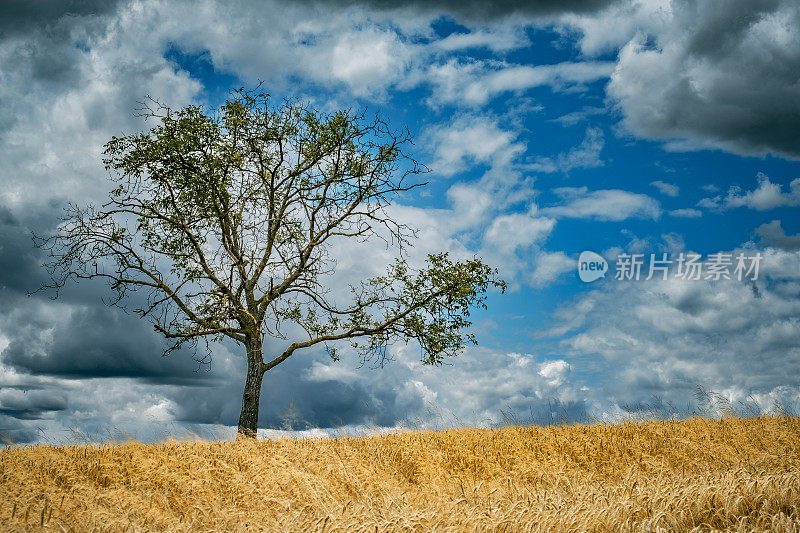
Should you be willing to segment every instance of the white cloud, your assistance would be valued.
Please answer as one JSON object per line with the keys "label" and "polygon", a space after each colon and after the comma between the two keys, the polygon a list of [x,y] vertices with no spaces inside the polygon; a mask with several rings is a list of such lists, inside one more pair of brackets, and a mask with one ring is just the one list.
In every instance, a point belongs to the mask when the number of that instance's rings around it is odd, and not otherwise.
{"label": "white cloud", "polygon": [[[468,163],[484,163],[489,167],[480,179],[468,182],[456,182],[447,192],[452,208],[408,218],[414,226],[432,216],[430,227],[440,234],[479,244],[477,252],[486,262],[499,268],[504,278],[515,288],[521,283],[542,287],[552,282],[569,269],[565,264],[572,262],[561,252],[546,252],[542,247],[555,227],[556,219],[542,214],[531,201],[533,193],[532,181],[521,174],[519,167],[528,169],[517,160],[525,150],[525,145],[517,141],[514,133],[500,127],[497,119],[472,115],[459,116],[446,125],[430,130],[427,135],[434,147],[434,161],[430,166],[439,173],[453,174],[466,167]],[[441,238],[430,241],[441,243]]]}
{"label": "white cloud", "polygon": [[[540,211],[531,203],[532,181],[524,179],[518,168],[530,169],[517,160],[525,150],[524,144],[517,142],[514,134],[500,127],[497,119],[469,115],[459,117],[446,126],[435,129],[427,134],[435,144],[433,168],[437,170],[442,167],[450,169],[447,173],[454,173],[470,162],[481,162],[490,166],[485,174],[477,181],[455,183],[447,192],[452,208],[438,212],[435,223],[439,231],[451,235],[461,233],[466,236],[465,242],[476,241],[480,243],[478,253],[486,262],[499,268],[503,277],[516,289],[523,283],[538,288],[548,285],[573,268],[573,262],[562,252],[548,252],[542,248],[555,227],[556,220]],[[597,142],[597,135],[591,129],[584,144]],[[525,211],[507,212],[519,204],[528,205]]]}
{"label": "white cloud", "polygon": [[724,204],[726,208],[731,208],[743,206],[758,210],[766,210],[784,206],[795,206],[800,205],[800,178],[795,179],[789,183],[789,192],[783,193],[781,185],[772,183],[767,176],[763,174],[758,174],[758,187],[752,191],[747,191],[742,195],[737,188],[732,188],[725,199]]}
{"label": "white cloud", "polygon": [[432,42],[433,47],[445,52],[450,52],[473,48],[486,48],[495,52],[504,52],[523,47],[529,44],[529,40],[523,31],[517,27],[502,27],[498,29],[491,29],[485,28],[472,31],[468,33],[451,33],[446,38]]}
{"label": "white cloud", "polygon": [[[582,405],[580,387],[573,379],[574,367],[561,359],[540,362],[540,358],[531,354],[506,353],[484,348],[472,348],[455,360],[453,366],[441,369],[412,365],[408,370],[430,391],[436,393],[436,407],[449,411],[449,423],[490,423],[499,421],[501,411],[511,411],[523,417],[541,415],[552,401],[563,402],[567,405]],[[398,348],[395,352],[399,368],[405,361],[412,362],[413,356],[410,350]],[[421,390],[417,395],[424,396]]]}
{"label": "white cloud", "polygon": [[[215,69],[224,72],[230,72],[251,83],[260,80],[266,80],[268,88],[285,90],[294,85],[292,93],[297,94],[296,81],[311,82],[347,89],[347,94],[381,99],[386,89],[401,80],[412,66],[421,49],[407,41],[405,37],[427,36],[430,31],[429,20],[408,14],[399,18],[406,23],[396,29],[388,28],[390,14],[370,13],[357,6],[321,11],[311,4],[300,2],[290,3],[274,1],[238,3],[236,9],[228,9],[215,0],[203,0],[196,3],[152,1],[143,9],[150,15],[140,24],[147,25],[151,39],[159,38],[189,52],[207,51]],[[198,15],[191,17],[182,16],[188,8]]]}
{"label": "white cloud", "polygon": [[800,177],[789,182],[789,190],[784,193],[781,184],[771,182],[765,174],[760,172],[757,176],[758,187],[751,191],[744,191],[739,187],[734,186],[730,188],[727,194],[724,198],[720,195],[710,198],[702,199],[698,204],[699,206],[714,209],[730,209],[740,207],[746,207],[757,210],[767,210],[785,206],[795,206],[800,205]]}
{"label": "white cloud", "polygon": [[351,368],[344,365],[334,363],[326,364],[319,361],[314,361],[306,373],[306,379],[312,381],[337,381],[349,384],[359,380],[361,376]]}
{"label": "white cloud", "polygon": [[576,261],[567,256],[564,252],[550,252],[540,251],[536,256],[533,268],[527,279],[528,283],[534,287],[543,287],[552,283],[556,280],[563,274],[570,272],[574,272],[576,265]]}
{"label": "white cloud", "polygon": [[330,65],[332,77],[345,83],[355,96],[370,96],[384,89],[389,84],[400,79],[410,63],[412,52],[398,37],[396,32],[372,28],[345,33],[337,37],[331,50]]}
{"label": "white cloud", "polygon": [[498,216],[492,222],[484,234],[484,248],[492,248],[504,254],[512,254],[520,248],[543,242],[551,233],[555,225],[555,220],[551,218],[519,213]]}
{"label": "white cloud", "polygon": [[613,52],[628,43],[637,33],[642,32],[652,35],[665,31],[671,21],[672,8],[670,0],[642,0],[634,1],[614,2],[604,10],[594,15],[567,15],[561,18],[566,27],[564,31],[570,31],[574,28],[578,28],[581,34],[579,45],[582,52],[590,56],[606,53]]}
{"label": "white cloud", "polygon": [[[447,124],[429,130],[425,135],[433,147],[434,161],[429,165],[439,174],[452,175],[476,163],[484,163],[488,168],[480,179],[468,182],[457,182],[446,192],[451,204],[451,209],[421,211],[408,217],[409,222],[418,228],[424,220],[424,227],[429,229],[422,232],[422,249],[431,250],[430,243],[442,246],[447,238],[478,243],[477,253],[489,264],[498,267],[513,289],[524,283],[537,287],[542,287],[556,280],[562,274],[572,268],[572,261],[562,252],[548,252],[542,248],[555,226],[555,219],[540,212],[531,201],[533,192],[532,181],[523,177],[518,168],[528,168],[517,160],[526,148],[512,132],[501,127],[498,119],[473,115],[461,115]],[[518,209],[522,206],[528,206],[523,212]]]}
{"label": "white cloud", "polygon": [[513,360],[512,365],[524,368],[531,364],[535,358],[529,354],[522,354],[514,352],[506,354]]}
{"label": "white cloud", "polygon": [[429,66],[425,78],[434,85],[434,93],[430,101],[433,106],[443,103],[477,106],[483,105],[492,98],[504,92],[519,92],[539,86],[548,86],[555,90],[580,87],[588,83],[607,78],[613,70],[613,64],[606,62],[567,62],[556,64],[531,66],[523,65],[511,65],[501,62],[452,59],[446,62]]}
{"label": "white cloud", "polygon": [[586,187],[566,187],[553,190],[565,201],[563,205],[543,208],[539,211],[543,214],[556,217],[579,218],[590,218],[608,221],[618,221],[630,218],[648,218],[657,219],[662,212],[659,203],[650,197],[645,195],[617,189],[589,191]]}
{"label": "white cloud", "polygon": [[499,267],[501,274],[510,284],[512,290],[517,289],[522,282],[535,288],[541,288],[554,282],[564,273],[574,270],[574,261],[562,252],[550,252],[543,249],[543,244],[547,241],[556,225],[556,219],[541,215],[534,206],[528,213],[502,214],[495,217],[483,234],[483,243],[479,251],[480,255],[490,264]]}
{"label": "white cloud", "polygon": [[588,83],[606,78],[610,75],[614,67],[611,62],[562,62],[564,63],[531,66],[523,65],[508,65],[491,72],[484,76],[468,92],[477,95],[485,94],[487,98],[504,91],[519,91],[539,86],[546,85],[557,88]]}
{"label": "white cloud", "polygon": [[658,189],[662,194],[673,197],[677,197],[680,191],[679,187],[673,184],[667,183],[660,180],[657,180],[650,183],[650,184]]}
{"label": "white cloud", "polygon": [[[450,203],[450,209],[426,210],[404,207],[401,219],[422,230],[414,254],[442,249],[451,250],[454,242],[469,243],[486,262],[498,268],[513,290],[524,284],[539,288],[555,281],[572,267],[572,261],[562,252],[549,252],[542,248],[556,225],[555,219],[540,212],[532,201],[534,192],[532,179],[527,178],[518,169],[527,167],[517,160],[526,148],[512,132],[501,127],[498,119],[473,115],[461,115],[447,124],[431,129],[426,133],[427,143],[432,144],[434,161],[430,166],[439,174],[452,174],[478,162],[485,164],[488,168],[478,180],[455,182],[446,193]],[[345,258],[342,266],[349,266]],[[393,213],[400,213],[395,207]]]}
{"label": "white cloud", "polygon": [[607,109],[600,107],[585,107],[579,111],[573,111],[552,120],[564,126],[572,126],[582,121],[587,120],[590,116],[599,115],[606,113]]}
{"label": "white cloud", "polygon": [[541,364],[538,374],[547,380],[547,384],[553,387],[557,387],[563,385],[567,378],[571,370],[571,365],[563,360],[556,360]]}
{"label": "white cloud", "polygon": [[468,229],[478,226],[490,217],[497,208],[496,199],[491,192],[477,184],[457,182],[447,190],[447,197],[451,203],[452,209],[447,217],[448,221],[442,220],[441,223],[448,223],[453,226],[453,231]]}
{"label": "white cloud", "polygon": [[542,157],[537,158],[536,162],[527,167],[529,170],[548,173],[557,172],[569,173],[571,170],[579,168],[594,168],[602,166],[605,163],[599,158],[604,145],[604,141],[602,129],[590,127],[586,129],[585,137],[581,144],[573,148],[566,152],[559,154],[554,158]]}
{"label": "white cloud", "polygon": [[[346,94],[381,100],[392,85],[404,88],[433,84],[435,93],[430,103],[479,104],[496,94],[547,85],[557,90],[574,87],[608,77],[614,64],[606,62],[565,63],[532,67],[491,61],[463,62],[446,58],[451,53],[473,48],[486,48],[499,54],[529,45],[523,22],[507,21],[486,26],[476,24],[468,33],[455,33],[438,40],[430,25],[439,15],[434,12],[420,13],[412,9],[372,10],[363,5],[345,5],[322,11],[313,2],[241,2],[235,10],[225,9],[215,0],[204,0],[194,3],[152,0],[136,5],[145,15],[140,22],[154,43],[169,43],[189,53],[206,51],[216,70],[233,73],[250,83],[264,78],[270,88],[288,89],[300,81],[346,89]],[[197,16],[181,16],[190,8]]]}
{"label": "white cloud", "polygon": [[675,217],[682,218],[698,218],[702,216],[702,211],[692,208],[683,208],[679,209],[676,209],[669,212],[670,215]]}
{"label": "white cloud", "polygon": [[468,168],[477,163],[499,166],[509,165],[515,157],[525,150],[525,145],[516,142],[516,134],[500,128],[497,120],[489,117],[470,115],[456,117],[450,124],[433,127],[426,135],[435,146],[434,159],[430,166],[437,173],[447,176],[451,176]]}

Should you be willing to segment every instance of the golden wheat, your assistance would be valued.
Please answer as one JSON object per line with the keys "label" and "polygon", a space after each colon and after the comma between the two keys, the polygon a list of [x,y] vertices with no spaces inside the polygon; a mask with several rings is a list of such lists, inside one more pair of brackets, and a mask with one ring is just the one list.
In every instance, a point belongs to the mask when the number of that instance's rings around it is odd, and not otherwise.
{"label": "golden wheat", "polygon": [[4,531],[50,530],[87,531],[483,531],[800,531],[800,418],[784,416],[587,425],[411,431],[385,435],[323,439],[248,440],[235,442],[173,441],[151,445],[132,442],[125,444],[15,447],[0,450],[0,528]]}

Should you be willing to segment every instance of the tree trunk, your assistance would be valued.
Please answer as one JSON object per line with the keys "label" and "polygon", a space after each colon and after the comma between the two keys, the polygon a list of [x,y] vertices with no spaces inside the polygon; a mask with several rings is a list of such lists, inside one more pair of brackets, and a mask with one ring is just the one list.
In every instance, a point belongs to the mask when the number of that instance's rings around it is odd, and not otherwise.
{"label": "tree trunk", "polygon": [[248,370],[243,394],[242,407],[238,427],[238,436],[255,438],[257,433],[260,392],[264,373],[263,362],[260,339],[254,339],[246,342]]}

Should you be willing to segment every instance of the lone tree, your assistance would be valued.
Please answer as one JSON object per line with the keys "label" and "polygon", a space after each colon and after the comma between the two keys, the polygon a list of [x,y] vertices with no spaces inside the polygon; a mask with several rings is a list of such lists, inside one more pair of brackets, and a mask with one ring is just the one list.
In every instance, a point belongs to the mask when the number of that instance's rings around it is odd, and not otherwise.
{"label": "lone tree", "polygon": [[[404,253],[415,232],[390,216],[386,208],[397,194],[423,184],[406,182],[424,169],[403,151],[412,141],[407,132],[393,131],[381,118],[368,119],[363,112],[324,113],[301,101],[274,102],[258,89],[237,91],[215,112],[193,105],[174,110],[150,99],[140,108],[141,116],[158,121],[148,132],[112,138],[105,146],[104,164],[115,186],[104,206],[67,206],[57,233],[35,242],[48,253],[49,288],[60,289],[70,279],[106,278],[113,293],[112,305],[121,305],[129,291],[147,290],[146,304],[133,310],[141,317],[151,319],[155,329],[171,341],[166,352],[228,337],[245,346],[247,366],[238,431],[242,436],[256,436],[260,392],[264,374],[302,349],[324,346],[335,361],[339,345],[347,342],[366,359],[384,360],[388,344],[398,341],[418,341],[425,363],[435,365],[461,352],[466,343],[476,343],[473,335],[466,333],[471,307],[484,307],[488,287],[506,288],[493,270],[476,258],[459,263],[444,253],[429,255],[424,269],[411,269]],[[338,241],[376,238],[382,238],[397,254],[385,275],[355,283],[336,298],[325,284],[335,265],[330,253]],[[291,341],[282,353],[264,354],[262,348],[266,336]]]}

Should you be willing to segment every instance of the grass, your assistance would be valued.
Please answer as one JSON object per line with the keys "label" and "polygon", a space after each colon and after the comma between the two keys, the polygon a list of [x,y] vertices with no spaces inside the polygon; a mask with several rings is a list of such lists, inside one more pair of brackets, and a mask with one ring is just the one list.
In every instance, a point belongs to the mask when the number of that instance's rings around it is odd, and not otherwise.
{"label": "grass", "polygon": [[408,531],[657,531],[661,530],[800,531],[800,418],[791,415],[603,424],[412,431],[377,436],[225,442],[175,441],[147,445],[135,442],[122,444],[12,447],[0,450],[0,530],[107,531]]}

